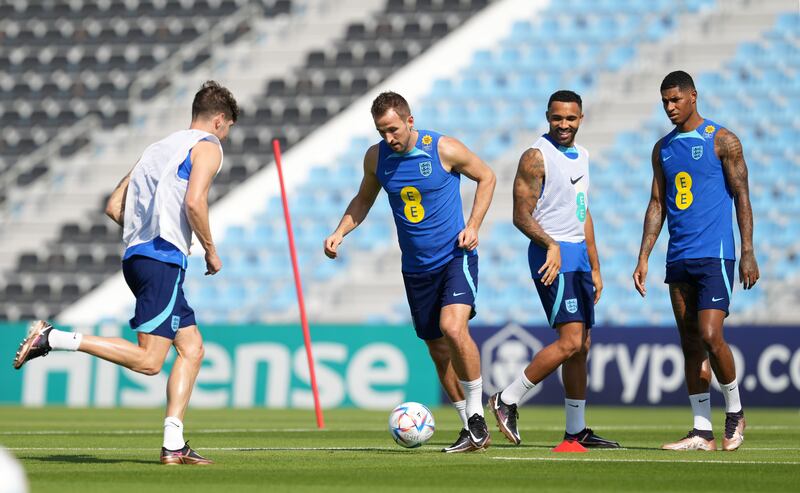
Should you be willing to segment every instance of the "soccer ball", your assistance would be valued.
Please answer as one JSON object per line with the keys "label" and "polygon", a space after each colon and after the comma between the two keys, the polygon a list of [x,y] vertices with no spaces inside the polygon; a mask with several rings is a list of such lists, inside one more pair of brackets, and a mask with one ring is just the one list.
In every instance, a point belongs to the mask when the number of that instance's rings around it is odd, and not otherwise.
{"label": "soccer ball", "polygon": [[430,439],[434,433],[435,425],[434,417],[429,409],[422,404],[415,402],[406,402],[397,406],[391,413],[389,417],[389,430],[396,443],[406,448],[414,448],[419,447]]}
{"label": "soccer ball", "polygon": [[18,460],[6,450],[0,446],[0,493],[28,493],[28,486],[24,470]]}

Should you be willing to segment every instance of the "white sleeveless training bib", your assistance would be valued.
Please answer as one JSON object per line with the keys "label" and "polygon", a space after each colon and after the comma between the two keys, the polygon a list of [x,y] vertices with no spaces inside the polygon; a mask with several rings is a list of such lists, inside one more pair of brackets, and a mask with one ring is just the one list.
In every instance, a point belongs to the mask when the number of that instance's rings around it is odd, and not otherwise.
{"label": "white sleeveless training bib", "polygon": [[202,140],[207,139],[219,145],[222,152],[219,139],[214,135],[204,131],[193,129],[175,132],[166,138],[147,147],[131,173],[125,204],[123,242],[126,250],[130,247],[151,241],[159,237],[171,243],[185,255],[189,254],[192,232],[185,210],[185,197],[189,180],[179,177],[178,172],[179,167],[193,147]]}
{"label": "white sleeveless training bib", "polygon": [[545,177],[543,191],[532,216],[539,223],[546,233],[556,241],[577,243],[585,240],[584,224],[588,207],[588,193],[590,182],[587,150],[581,146],[575,145],[579,156],[575,159],[568,158],[545,137],[540,137],[531,147],[540,151],[543,157],[545,169]]}

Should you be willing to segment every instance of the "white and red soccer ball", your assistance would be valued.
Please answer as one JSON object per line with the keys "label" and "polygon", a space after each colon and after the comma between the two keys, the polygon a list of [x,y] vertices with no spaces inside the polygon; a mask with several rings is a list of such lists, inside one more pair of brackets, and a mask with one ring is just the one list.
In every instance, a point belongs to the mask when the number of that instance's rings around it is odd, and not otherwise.
{"label": "white and red soccer ball", "polygon": [[420,446],[429,440],[433,435],[435,428],[435,423],[434,418],[430,410],[422,404],[415,402],[404,402],[393,409],[389,417],[389,430],[393,439],[400,445],[407,448],[415,448]]}

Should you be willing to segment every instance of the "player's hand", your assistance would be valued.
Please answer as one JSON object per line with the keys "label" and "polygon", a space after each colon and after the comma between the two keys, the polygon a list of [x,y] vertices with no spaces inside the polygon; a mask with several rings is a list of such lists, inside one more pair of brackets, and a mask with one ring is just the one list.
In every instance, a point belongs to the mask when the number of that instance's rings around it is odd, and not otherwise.
{"label": "player's hand", "polygon": [[342,234],[334,233],[325,239],[324,244],[324,252],[326,256],[332,259],[337,258],[337,252],[338,246],[342,243],[343,239]]}
{"label": "player's hand", "polygon": [[551,285],[555,280],[559,274],[561,265],[560,248],[559,243],[555,242],[548,247],[545,262],[537,272],[542,275],[541,282],[546,286]]}
{"label": "player's hand", "polygon": [[739,277],[744,289],[747,290],[753,287],[756,283],[760,276],[759,270],[754,253],[752,251],[742,253],[739,268]]}
{"label": "player's hand", "polygon": [[645,297],[647,291],[645,286],[647,273],[648,273],[648,264],[646,260],[639,260],[639,261],[633,275],[634,284],[636,289],[642,297]]}
{"label": "player's hand", "polygon": [[221,270],[222,266],[222,261],[215,252],[206,252],[205,257],[207,268],[205,275],[213,275],[217,273]]}
{"label": "player's hand", "polygon": [[459,233],[458,240],[458,247],[466,250],[471,251],[477,248],[479,242],[478,237],[477,231],[472,226],[468,226]]}
{"label": "player's hand", "polygon": [[592,270],[591,273],[593,283],[595,289],[594,304],[597,304],[599,302],[603,288],[603,284],[601,274],[599,270]]}

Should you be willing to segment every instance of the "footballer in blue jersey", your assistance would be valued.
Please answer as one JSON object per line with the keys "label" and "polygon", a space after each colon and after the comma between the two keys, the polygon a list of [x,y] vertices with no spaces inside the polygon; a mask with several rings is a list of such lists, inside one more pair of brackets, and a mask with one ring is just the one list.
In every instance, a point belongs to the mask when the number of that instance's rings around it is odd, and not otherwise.
{"label": "footballer in blue jersey", "polygon": [[731,351],[723,336],[723,322],[729,311],[733,287],[735,255],[732,212],[734,205],[741,238],[739,279],[745,290],[752,288],[760,276],[753,248],[753,220],[748,187],[748,173],[740,141],[732,132],[713,121],[702,117],[697,110],[697,91],[690,75],[682,70],[667,74],[660,87],[663,108],[675,129],[657,142],[652,153],[653,178],[650,201],[646,212],[638,264],[633,275],[635,287],[642,296],[646,295],[645,283],[649,258],[666,218],[669,234],[665,283],[667,283],[685,358],[685,377],[694,416],[694,427],[682,440],[661,447],[670,450],[717,450],[712,430],[709,385],[712,369],[720,384],[726,405],[726,418],[722,450],[734,451],[742,444],[745,421],[739,394],[735,365]]}
{"label": "footballer in blue jersey", "polygon": [[[489,446],[490,438],[483,414],[479,351],[469,332],[468,320],[473,316],[478,282],[478,230],[491,202],[496,179],[494,173],[483,161],[457,140],[430,130],[416,129],[407,100],[395,92],[384,92],[374,100],[371,110],[375,126],[382,140],[368,149],[364,159],[364,175],[358,192],[349,205],[335,231],[325,240],[324,249],[328,258],[336,258],[343,238],[364,220],[381,189],[385,189],[392,211],[402,255],[402,270],[406,292],[417,336],[426,343],[444,389],[459,412],[464,426],[456,442],[442,451],[449,453],[481,450]],[[460,191],[460,179],[462,175],[477,183],[472,211],[468,220],[464,222]]]}

